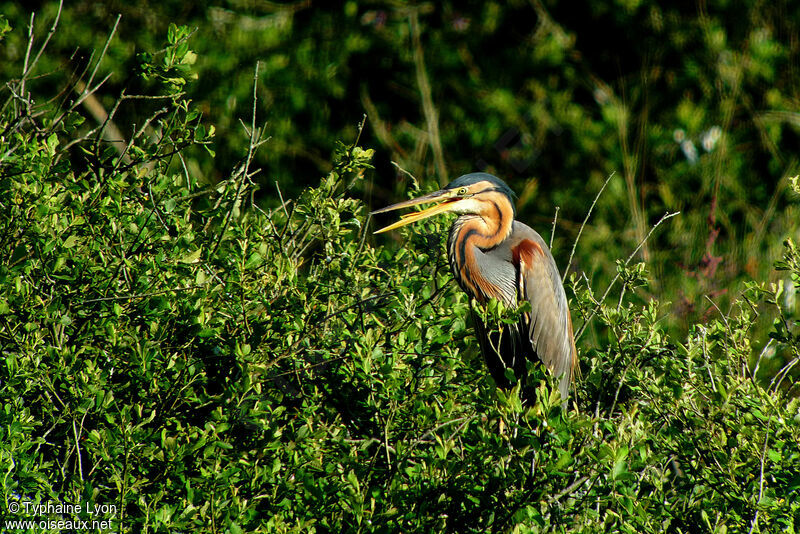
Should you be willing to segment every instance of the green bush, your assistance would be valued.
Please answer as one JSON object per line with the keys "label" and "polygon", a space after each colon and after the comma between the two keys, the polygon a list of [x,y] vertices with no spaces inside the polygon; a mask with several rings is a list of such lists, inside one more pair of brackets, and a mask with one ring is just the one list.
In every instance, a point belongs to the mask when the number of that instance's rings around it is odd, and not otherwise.
{"label": "green bush", "polygon": [[[685,338],[670,334],[660,302],[647,298],[648,264],[617,263],[620,283],[601,297],[586,278],[571,275],[569,289],[576,325],[592,320],[594,341],[578,341],[583,373],[574,393],[575,409],[564,411],[543,370],[533,365],[531,379],[540,381],[534,404],[523,407],[517,390],[498,391],[487,376],[468,322],[469,300],[452,282],[442,240],[448,221],[426,221],[385,247],[372,238],[367,207],[353,195],[371,171],[373,152],[350,140],[337,148],[330,173],[292,199],[275,190],[279,203],[265,212],[256,203],[254,152],[270,149],[254,108],[242,135],[246,149],[229,175],[214,186],[198,182],[182,155],[212,141],[213,130],[182,92],[191,81],[193,57],[185,28],[171,27],[164,50],[142,58],[140,72],[154,83],[151,93],[119,100],[153,109],[122,145],[105,141],[102,125],[87,132],[74,101],[32,102],[19,79],[10,81],[0,116],[0,342],[4,365],[0,370],[0,463],[3,519],[36,519],[12,512],[18,503],[90,503],[114,507],[105,516],[119,532],[489,532],[797,532],[800,514],[800,401],[789,373],[800,358],[800,338],[794,309],[786,304],[786,291],[800,289],[800,255],[789,240],[780,267],[791,277],[782,285],[752,284],[729,313],[693,326]],[[756,314],[776,318],[767,346],[752,337]],[[757,372],[771,360],[789,363],[765,378]],[[69,514],[50,513],[47,519],[71,519]]]}

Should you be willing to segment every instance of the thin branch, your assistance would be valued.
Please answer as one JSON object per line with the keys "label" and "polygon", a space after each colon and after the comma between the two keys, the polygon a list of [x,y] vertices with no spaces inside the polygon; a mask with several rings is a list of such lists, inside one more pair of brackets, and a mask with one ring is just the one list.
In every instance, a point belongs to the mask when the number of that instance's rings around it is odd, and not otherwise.
{"label": "thin branch", "polygon": [[169,111],[166,107],[158,110],[145,120],[144,124],[137,130],[126,145],[120,156],[114,168],[115,173],[123,163],[130,160],[128,153],[135,140],[139,138],[149,126],[152,122],[162,115]]}
{"label": "thin branch", "polygon": [[[37,54],[31,63],[29,69],[23,74],[23,80],[28,76],[38,62],[50,40],[54,34],[58,25],[62,11],[63,5],[63,0],[60,0],[58,9],[55,18],[45,39]],[[31,19],[31,23],[33,23],[33,16]]]}
{"label": "thin branch", "polygon": [[[620,374],[620,378],[615,392],[614,399],[608,413],[608,417],[611,418],[614,410],[618,401],[619,395],[628,371],[637,358],[631,357]],[[617,333],[617,350],[621,355],[625,356],[625,352],[622,347],[619,341],[619,333]],[[598,410],[599,408],[600,397],[598,397]]]}
{"label": "thin branch", "polygon": [[570,269],[576,248],[582,234],[583,230],[589,219],[595,206],[604,190],[617,171],[613,171],[608,177],[596,195],[579,230],[578,234],[574,242],[566,268],[564,270],[562,277],[562,284],[565,280]]}
{"label": "thin branch", "polygon": [[78,468],[79,477],[82,483],[84,479],[83,476],[82,462],[80,446],[80,436],[83,431],[85,418],[88,413],[89,412],[85,412],[81,421],[80,426],[80,431],[76,428],[76,424],[74,418],[72,421],[73,432],[75,440],[76,457],[76,461]]}
{"label": "thin branch", "polygon": [[770,347],[774,339],[770,338],[767,343],[759,354],[752,372],[751,377],[752,381],[755,383],[757,379],[757,375],[762,359]]}
{"label": "thin branch", "polygon": [[249,167],[253,157],[255,150],[260,143],[256,138],[257,85],[259,70],[259,62],[257,61],[254,69],[253,88],[253,94],[252,117],[250,131],[250,139],[247,156],[243,167],[241,171],[241,176],[231,207],[226,215],[225,222],[217,240],[208,258],[213,258],[219,248],[230,223],[233,212],[241,197],[241,193],[249,174]]}
{"label": "thin branch", "polygon": [[181,288],[171,288],[154,292],[135,294],[129,294],[116,296],[95,298],[83,300],[81,304],[85,304],[97,302],[103,302],[121,300],[127,300],[140,299],[149,297],[162,295],[167,293],[200,289],[204,287],[204,285],[193,285]]}
{"label": "thin branch", "polygon": [[[757,503],[761,502],[763,496],[764,474],[764,467],[769,435],[769,430],[772,416],[770,415],[767,422],[767,426],[762,453],[760,457],[760,466],[759,489],[759,493]],[[759,510],[757,508],[752,520],[749,534],[752,534],[757,524],[759,514]]]}
{"label": "thin branch", "polygon": [[[26,53],[23,73],[18,85],[20,96],[24,97],[25,82],[35,67],[53,35],[58,25],[62,11],[63,5],[63,0],[59,0],[59,6],[54,20],[46,37],[34,59],[29,64],[28,60],[33,43],[34,36],[33,32],[34,16],[33,12],[31,15],[29,31],[29,41]],[[8,99],[0,111],[1,114],[12,100],[12,99]],[[27,106],[30,106],[30,100],[25,100]]]}
{"label": "thin branch", "polygon": [[287,209],[286,210],[287,201],[284,200],[278,181],[275,181],[276,188],[281,202],[281,206],[280,206],[283,210],[288,222],[290,218],[290,215]]}
{"label": "thin branch", "polygon": [[53,125],[59,124],[71,112],[84,102],[84,100],[94,93],[111,77],[111,72],[100,81],[92,87],[92,83],[96,75],[100,65],[106,54],[111,41],[117,30],[122,15],[118,15],[114,25],[108,36],[103,48],[96,61],[91,74],[83,89],[76,100],[72,102],[68,109],[62,112],[58,118],[53,121]]}
{"label": "thin branch", "polygon": [[[619,272],[612,280],[603,295],[598,301],[597,306],[593,309],[591,314],[581,327],[575,337],[576,342],[580,338],[590,322],[596,314],[600,306],[606,299],[612,288],[621,275]],[[624,266],[627,267],[631,260],[638,252],[657,228],[665,221],[675,216],[680,214],[680,212],[674,212],[672,213],[667,213],[655,224],[625,261]]]}
{"label": "thin branch", "polygon": [[25,84],[28,72],[29,72],[28,66],[34,38],[34,34],[33,30],[34,28],[35,12],[32,12],[30,18],[28,33],[28,44],[26,51],[23,67],[23,74],[19,84],[19,91],[20,95],[24,95],[25,91]]}
{"label": "thin branch", "polygon": [[374,103],[370,98],[366,87],[362,85],[361,92],[361,100],[372,126],[372,130],[377,138],[384,146],[392,151],[392,157],[398,157],[401,159],[407,159],[407,153],[392,135],[385,122],[381,118],[377,108]]}
{"label": "thin branch", "polygon": [[[724,349],[727,355],[730,352],[728,342],[729,338],[732,339],[730,336],[731,328],[728,321],[727,317],[721,310],[715,302],[706,294],[705,297],[717,311],[724,322],[725,330],[728,335],[723,338]],[[747,364],[743,357],[740,355],[739,359],[741,364],[741,376],[745,376],[747,373]],[[710,368],[709,373],[710,375]]]}
{"label": "thin branch", "polygon": [[364,113],[361,121],[358,128],[358,133],[355,141],[353,145],[353,149],[354,148],[359,145],[358,144],[364,128],[367,119],[367,115],[368,114]]}
{"label": "thin branch", "polygon": [[583,476],[570,485],[566,488],[548,500],[548,505],[551,505],[557,502],[562,498],[567,495],[571,493],[579,487],[583,485],[590,478],[587,476]]}
{"label": "thin branch", "polygon": [[716,385],[713,375],[711,371],[710,359],[710,355],[708,354],[707,341],[707,329],[703,326],[698,326],[701,330],[703,335],[702,340],[702,348],[703,352],[704,360],[706,360],[706,367],[710,380],[713,391],[716,392],[718,391]]}
{"label": "thin branch", "polygon": [[174,196],[170,198],[176,201],[184,201],[189,200],[211,194],[215,192],[216,188],[217,187],[211,186],[196,192],[185,195]]}
{"label": "thin branch", "polygon": [[[114,24],[111,31],[108,36],[103,48],[98,58],[94,68],[86,84],[87,87],[91,87],[93,81],[99,68],[101,62],[106,54],[111,41],[118,27],[121,17],[122,16],[118,14]],[[76,105],[80,102],[80,98],[76,104]]]}
{"label": "thin branch", "polygon": [[[552,252],[552,245],[557,221],[558,213],[561,207],[557,206],[556,205],[551,231],[550,239],[549,243],[549,247]],[[574,253],[574,249],[573,247],[573,251]]]}
{"label": "thin branch", "polygon": [[794,366],[800,363],[800,357],[796,357],[784,366],[782,367],[771,381],[769,390],[772,390],[775,395],[779,390],[780,386],[785,379],[788,374]]}
{"label": "thin branch", "polygon": [[415,176],[410,172],[400,166],[397,162],[391,161],[392,164],[396,169],[410,177],[415,189],[419,191],[419,182]]}
{"label": "thin branch", "polygon": [[[105,108],[99,100],[92,92],[84,97],[82,104],[101,127],[100,133],[102,137],[114,147],[123,159],[126,164],[132,163],[130,157],[126,153],[126,143],[124,134],[122,132],[111,118]],[[82,95],[87,86],[82,80],[78,80],[75,86],[75,90]],[[124,91],[122,96],[118,102],[124,98]]]}

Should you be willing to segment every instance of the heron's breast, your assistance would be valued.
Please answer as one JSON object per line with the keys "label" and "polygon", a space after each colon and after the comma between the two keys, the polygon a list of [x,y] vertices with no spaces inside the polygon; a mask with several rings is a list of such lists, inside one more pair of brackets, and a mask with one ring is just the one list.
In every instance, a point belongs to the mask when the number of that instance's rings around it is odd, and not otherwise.
{"label": "heron's breast", "polygon": [[513,263],[510,248],[502,244],[492,249],[485,251],[474,245],[467,243],[460,254],[451,255],[451,265],[454,276],[463,290],[481,302],[485,302],[492,298],[499,300],[510,306],[515,305],[517,300],[516,281],[516,275]]}

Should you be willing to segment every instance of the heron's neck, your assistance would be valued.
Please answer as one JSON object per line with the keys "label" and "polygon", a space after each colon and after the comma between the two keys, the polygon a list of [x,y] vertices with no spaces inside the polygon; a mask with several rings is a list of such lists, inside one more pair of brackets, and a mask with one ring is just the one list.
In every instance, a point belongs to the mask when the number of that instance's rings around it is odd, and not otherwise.
{"label": "heron's neck", "polygon": [[487,281],[481,268],[481,262],[479,257],[498,246],[511,234],[513,222],[513,210],[507,202],[489,202],[487,212],[483,215],[462,215],[456,220],[451,228],[448,243],[448,255],[454,276],[464,290],[474,296],[480,301],[484,301],[492,297],[500,299],[501,297],[495,286]]}

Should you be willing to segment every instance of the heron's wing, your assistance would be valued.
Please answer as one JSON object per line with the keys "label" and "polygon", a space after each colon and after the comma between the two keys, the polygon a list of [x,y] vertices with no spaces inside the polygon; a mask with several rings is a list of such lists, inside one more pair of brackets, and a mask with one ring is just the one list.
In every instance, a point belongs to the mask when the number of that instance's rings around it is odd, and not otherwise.
{"label": "heron's wing", "polygon": [[490,373],[498,386],[507,390],[512,385],[505,374],[506,369],[512,369],[517,379],[523,383],[526,375],[526,362],[527,356],[530,352],[529,343],[520,338],[528,332],[522,333],[517,325],[506,325],[498,331],[487,329],[482,320],[470,306],[470,311],[476,334],[484,360]]}
{"label": "heron's wing", "polygon": [[515,238],[512,247],[512,258],[518,273],[518,287],[520,302],[524,299],[530,303],[531,309],[523,318],[523,327],[529,334],[532,347],[544,364],[556,377],[560,377],[559,388],[563,399],[567,398],[572,375],[577,359],[571,319],[563,286],[554,260],[547,246],[537,232],[518,223],[515,227]]}

